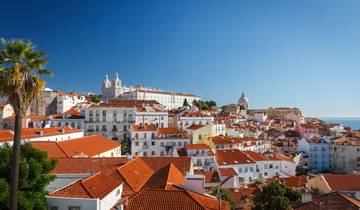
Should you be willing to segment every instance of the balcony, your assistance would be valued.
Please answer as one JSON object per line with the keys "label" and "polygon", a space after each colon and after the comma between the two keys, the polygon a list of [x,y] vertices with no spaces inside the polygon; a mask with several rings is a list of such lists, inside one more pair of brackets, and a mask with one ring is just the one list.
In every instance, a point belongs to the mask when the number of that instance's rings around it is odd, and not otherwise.
{"label": "balcony", "polygon": [[94,129],[88,129],[87,132],[94,132]]}

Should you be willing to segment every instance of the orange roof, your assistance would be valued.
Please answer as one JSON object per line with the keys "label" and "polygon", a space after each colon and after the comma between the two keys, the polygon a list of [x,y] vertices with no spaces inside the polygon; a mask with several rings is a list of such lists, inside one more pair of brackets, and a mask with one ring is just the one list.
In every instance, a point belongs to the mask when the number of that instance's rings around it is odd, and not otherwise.
{"label": "orange roof", "polygon": [[97,172],[97,173],[82,180],[76,181],[76,182],[62,188],[51,193],[49,196],[54,197],[61,197],[82,198],[98,198],[102,199],[121,184],[120,180],[118,180],[106,175],[101,172]]}
{"label": "orange roof", "polygon": [[236,176],[238,175],[234,169],[232,168],[220,168],[218,169],[219,171],[220,176]]}
{"label": "orange roof", "polygon": [[301,127],[305,129],[318,129],[313,125],[308,123],[304,123],[299,125],[301,126]]}
{"label": "orange roof", "polygon": [[132,127],[132,131],[138,131],[136,132],[145,131],[156,131],[156,128],[154,124],[149,124],[151,125],[133,125]]}
{"label": "orange roof", "polygon": [[219,175],[217,171],[204,171],[203,174],[205,178],[205,182],[207,183],[211,183],[220,182],[220,180]]}
{"label": "orange roof", "polygon": [[184,147],[188,150],[199,149],[206,149],[210,150],[210,147],[208,145],[204,144],[188,144]]}
{"label": "orange roof", "polygon": [[6,130],[0,130],[0,142],[8,141],[12,141],[14,139],[13,132],[14,131]]}
{"label": "orange roof", "polygon": [[183,133],[183,132],[176,128],[157,128],[156,130],[158,134],[178,134]]}
{"label": "orange roof", "polygon": [[191,157],[138,157],[141,159],[154,171],[158,171],[159,170],[170,163],[174,164],[176,167],[176,168],[180,170],[183,174],[184,175],[191,170]]}
{"label": "orange roof", "polygon": [[89,173],[90,170],[93,170],[95,172],[101,171],[108,175],[112,173],[119,167],[124,164],[128,161],[126,157],[110,157],[106,158],[102,157],[100,158],[58,158],[58,164],[57,162],[55,169],[50,173],[53,174],[84,174]]}
{"label": "orange roof", "polygon": [[73,107],[73,108],[70,109],[63,113],[63,114],[68,115],[81,115],[81,112],[77,109]]}
{"label": "orange roof", "polygon": [[207,116],[203,113],[199,111],[195,112],[188,112],[184,115],[187,117],[203,117]]}
{"label": "orange roof", "polygon": [[154,172],[143,160],[139,158],[136,158],[131,161],[118,168],[117,170],[131,189],[132,191],[137,192],[144,186],[148,179],[152,176]]}
{"label": "orange roof", "polygon": [[98,135],[94,135],[92,136],[88,136],[76,139],[69,140],[57,142],[64,152],[68,157],[73,157],[82,154],[82,153],[88,156],[94,156],[104,152],[107,151],[114,149],[121,146],[121,144],[113,140],[107,139],[106,137]]}
{"label": "orange roof", "polygon": [[215,158],[219,165],[246,164],[256,163],[255,162],[255,161],[248,157],[245,153],[241,151],[236,149],[230,149],[228,150],[217,150],[215,156]]}
{"label": "orange roof", "polygon": [[360,201],[358,200],[345,195],[338,192],[332,192],[334,193],[330,193],[318,196],[314,196],[310,202],[301,204],[302,205],[296,206],[292,209],[301,210],[317,210],[321,209],[332,210],[344,209],[349,210],[356,210],[360,209]]}
{"label": "orange roof", "polygon": [[275,152],[275,157],[278,159],[285,161],[291,162],[295,163],[294,162],[293,158],[290,157],[283,154],[284,153],[277,152],[276,154]]}
{"label": "orange roof", "polygon": [[146,188],[157,189],[168,189],[173,185],[181,186],[185,184],[185,179],[181,171],[175,167],[177,166],[171,163],[154,173],[151,177],[146,183],[144,187]]}
{"label": "orange roof", "polygon": [[40,150],[45,151],[46,151],[49,158],[63,158],[67,157],[67,156],[61,148],[57,143],[58,142],[48,141],[35,141],[31,142],[32,146]]}
{"label": "orange roof", "polygon": [[201,128],[205,126],[206,125],[200,125],[192,124],[191,126],[186,129],[192,130],[196,130]]}
{"label": "orange roof", "polygon": [[[65,126],[66,127],[41,128],[23,128],[22,131],[22,139],[26,139],[39,137],[44,136],[51,136],[65,134],[73,133],[77,132],[81,132],[83,130],[79,129],[73,128],[69,126]],[[10,131],[5,131],[7,132],[1,133],[0,134],[0,142],[13,140],[13,138],[9,139],[9,134],[7,133],[5,133]]]}
{"label": "orange roof", "polygon": [[247,142],[249,141],[254,142],[258,141],[258,139],[251,137],[245,137],[241,138],[239,137],[221,136],[214,136],[216,137],[212,137],[212,141],[215,145],[222,144],[238,144],[243,142]]}
{"label": "orange roof", "polygon": [[322,175],[327,183],[331,189],[331,191],[360,191],[360,175],[356,174],[322,174]]}
{"label": "orange roof", "polygon": [[307,178],[304,176],[292,176],[288,177],[280,178],[280,181],[286,185],[290,187],[300,188],[301,187],[305,187],[307,182]]}
{"label": "orange roof", "polygon": [[[145,189],[135,194],[129,198],[125,203],[124,210],[136,210],[140,209],[155,210],[181,209],[202,210],[212,210],[219,209],[218,205],[218,201],[216,198],[197,193],[187,190],[174,190],[152,189]],[[226,210],[230,210],[228,203],[222,200],[220,209]]]}
{"label": "orange roof", "polygon": [[97,135],[92,136],[88,136],[80,138],[62,141],[54,142],[56,141],[35,141],[31,142],[33,146],[39,149],[47,152],[49,157],[75,157],[83,155],[90,157],[94,156],[119,147],[122,145],[115,141],[108,139],[105,137]]}

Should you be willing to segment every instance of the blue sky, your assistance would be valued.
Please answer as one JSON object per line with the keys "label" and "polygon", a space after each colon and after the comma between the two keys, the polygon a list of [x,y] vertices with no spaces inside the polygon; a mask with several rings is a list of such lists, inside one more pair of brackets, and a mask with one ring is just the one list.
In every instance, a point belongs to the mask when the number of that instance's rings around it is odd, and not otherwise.
{"label": "blue sky", "polygon": [[104,74],[108,73],[111,77],[118,71],[123,82],[128,85],[142,84],[171,91],[191,92],[201,96],[205,99],[213,99],[220,104],[235,103],[243,90],[247,93],[252,108],[260,108],[272,106],[289,106],[302,108],[306,116],[360,116],[360,18],[360,1],[354,0],[341,1],[337,0],[254,0],[220,1],[216,0],[140,1],[92,1],[88,0],[44,1],[0,1],[2,16],[0,31],[0,37],[30,39],[48,54],[49,63],[48,67],[54,71],[55,77],[47,80],[49,88],[70,91],[90,91],[99,92]]}

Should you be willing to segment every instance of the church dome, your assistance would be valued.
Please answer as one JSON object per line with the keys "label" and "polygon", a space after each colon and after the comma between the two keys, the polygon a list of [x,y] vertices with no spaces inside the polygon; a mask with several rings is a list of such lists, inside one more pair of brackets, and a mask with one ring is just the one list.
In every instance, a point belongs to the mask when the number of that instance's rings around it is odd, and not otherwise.
{"label": "church dome", "polygon": [[244,92],[243,92],[239,100],[238,99],[238,104],[239,106],[243,106],[247,108],[248,106],[249,101],[247,97],[245,96]]}

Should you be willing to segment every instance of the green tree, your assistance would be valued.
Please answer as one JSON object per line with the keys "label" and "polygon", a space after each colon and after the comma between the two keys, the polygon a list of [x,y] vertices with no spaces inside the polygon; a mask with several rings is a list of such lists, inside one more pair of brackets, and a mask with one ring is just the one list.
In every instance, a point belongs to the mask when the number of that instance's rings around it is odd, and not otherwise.
{"label": "green tree", "polygon": [[28,109],[30,104],[34,99],[38,98],[41,92],[45,87],[45,82],[41,79],[40,75],[53,75],[50,71],[45,68],[47,61],[45,58],[45,53],[36,50],[36,48],[30,41],[20,40],[10,40],[0,39],[0,96],[6,97],[13,108],[15,113],[15,123],[11,173],[11,191],[10,208],[13,210],[17,209],[17,205],[19,173],[20,144],[21,138],[22,120]]}
{"label": "green tree", "polygon": [[[46,210],[46,203],[45,196],[46,194],[45,187],[54,179],[55,175],[49,175],[49,172],[54,169],[57,162],[57,159],[48,159],[47,153],[32,147],[30,143],[25,143],[21,145],[20,160],[19,194],[18,201],[18,209],[23,209],[30,210],[34,209],[39,210]],[[13,153],[12,148],[9,144],[5,144],[0,147],[0,209],[9,209],[10,199],[10,177],[12,154]]]}
{"label": "green tree", "polygon": [[86,96],[86,99],[91,102],[97,104],[101,102],[101,95],[89,94],[91,95]]}
{"label": "green tree", "polygon": [[254,210],[291,210],[291,203],[300,201],[301,197],[300,193],[285,185],[276,181],[264,187],[261,193],[258,194],[254,199]]}
{"label": "green tree", "polygon": [[[221,199],[228,202],[230,206],[231,209],[235,209],[235,202],[228,191],[222,188],[220,188],[220,195]],[[211,190],[210,195],[217,197],[219,197],[218,188],[216,187],[212,187]]]}
{"label": "green tree", "polygon": [[199,101],[194,100],[193,103],[193,105],[197,107],[201,110],[209,110],[211,107],[216,106],[216,102],[212,100],[208,101],[204,101],[198,100]]}

